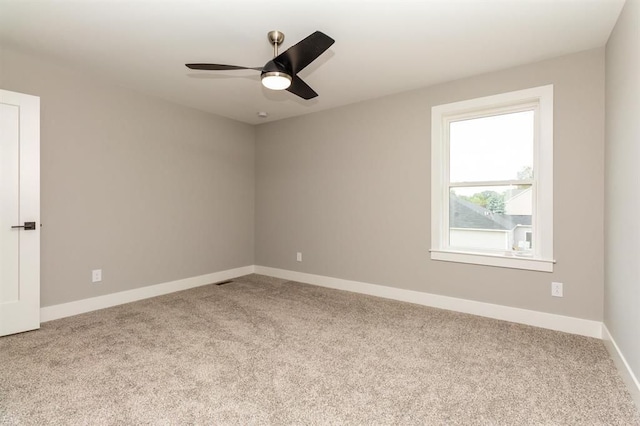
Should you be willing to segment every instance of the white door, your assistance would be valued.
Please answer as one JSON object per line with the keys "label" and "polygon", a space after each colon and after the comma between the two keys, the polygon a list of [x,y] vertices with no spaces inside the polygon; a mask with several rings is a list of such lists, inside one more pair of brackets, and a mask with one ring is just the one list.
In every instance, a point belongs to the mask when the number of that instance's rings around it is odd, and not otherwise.
{"label": "white door", "polygon": [[0,90],[0,336],[36,329],[40,327],[40,178],[39,152],[40,148],[40,97]]}

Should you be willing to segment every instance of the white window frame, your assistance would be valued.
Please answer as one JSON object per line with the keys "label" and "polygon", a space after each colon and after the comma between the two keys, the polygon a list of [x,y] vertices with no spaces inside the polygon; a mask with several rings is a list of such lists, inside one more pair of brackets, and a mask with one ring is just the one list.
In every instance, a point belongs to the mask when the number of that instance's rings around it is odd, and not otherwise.
{"label": "white window frame", "polygon": [[[555,261],[553,257],[553,84],[436,106],[432,107],[431,162],[431,260],[437,260],[548,272],[552,272]],[[502,252],[465,251],[452,249],[449,245],[449,123],[464,118],[498,115],[502,110],[511,112],[523,107],[531,109],[532,105],[536,112],[535,119],[533,166],[534,177],[531,182],[533,200],[532,237],[535,242],[532,256],[522,257],[511,251]]]}

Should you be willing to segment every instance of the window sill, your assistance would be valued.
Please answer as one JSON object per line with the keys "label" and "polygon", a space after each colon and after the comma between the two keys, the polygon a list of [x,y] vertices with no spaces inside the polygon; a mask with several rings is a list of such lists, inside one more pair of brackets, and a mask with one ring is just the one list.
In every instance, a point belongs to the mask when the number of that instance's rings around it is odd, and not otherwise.
{"label": "window sill", "polygon": [[432,260],[445,261],[497,267],[517,269],[547,272],[553,272],[553,267],[556,260],[536,259],[525,257],[485,254],[469,252],[436,250],[430,250]]}

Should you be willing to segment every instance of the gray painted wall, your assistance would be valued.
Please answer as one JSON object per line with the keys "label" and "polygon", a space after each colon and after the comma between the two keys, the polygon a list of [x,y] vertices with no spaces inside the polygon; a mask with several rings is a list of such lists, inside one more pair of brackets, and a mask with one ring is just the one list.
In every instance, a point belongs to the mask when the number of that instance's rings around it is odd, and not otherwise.
{"label": "gray painted wall", "polygon": [[[4,49],[0,87],[42,97],[42,307],[247,265],[256,264],[596,320],[603,319],[604,48],[318,113],[254,127],[150,98],[15,51]],[[559,261],[553,274],[431,261],[428,253],[430,238],[430,109],[434,105],[551,83],[555,84],[555,258]],[[565,298],[550,297],[550,281],[565,282]],[[91,285],[90,269],[103,268],[104,283]],[[304,263],[295,262],[295,251],[303,251]]]}
{"label": "gray painted wall", "polygon": [[[604,47],[585,52],[327,111],[258,126],[256,140],[256,263],[260,265],[498,304],[600,321],[603,317],[603,256],[604,114]],[[557,263],[554,273],[547,273],[433,261],[429,259],[430,237],[430,119],[432,106],[445,103],[543,85],[555,84],[554,180],[555,224],[554,252]],[[551,280],[565,283],[565,298],[552,298],[549,293]],[[297,250],[303,253],[303,263],[295,262]]]}
{"label": "gray painted wall", "polygon": [[606,193],[605,236],[605,267],[604,322],[637,378],[640,378],[640,221],[640,166],[640,0],[627,0],[606,47],[606,160],[605,189]]}
{"label": "gray painted wall", "polygon": [[[42,233],[41,306],[47,306],[253,264],[254,180],[255,131],[253,127],[141,95],[55,65],[50,62],[3,48],[0,88],[41,96],[41,203]],[[103,283],[91,285],[91,269],[103,268]]]}

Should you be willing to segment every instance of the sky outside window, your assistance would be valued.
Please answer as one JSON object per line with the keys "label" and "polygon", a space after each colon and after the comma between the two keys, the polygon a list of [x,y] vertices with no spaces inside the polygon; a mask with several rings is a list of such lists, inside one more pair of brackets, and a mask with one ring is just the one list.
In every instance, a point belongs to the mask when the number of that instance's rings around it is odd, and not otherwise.
{"label": "sky outside window", "polygon": [[533,169],[534,119],[534,110],[492,116],[452,122],[450,124],[450,182],[499,181],[519,179],[518,174],[527,169]]}

